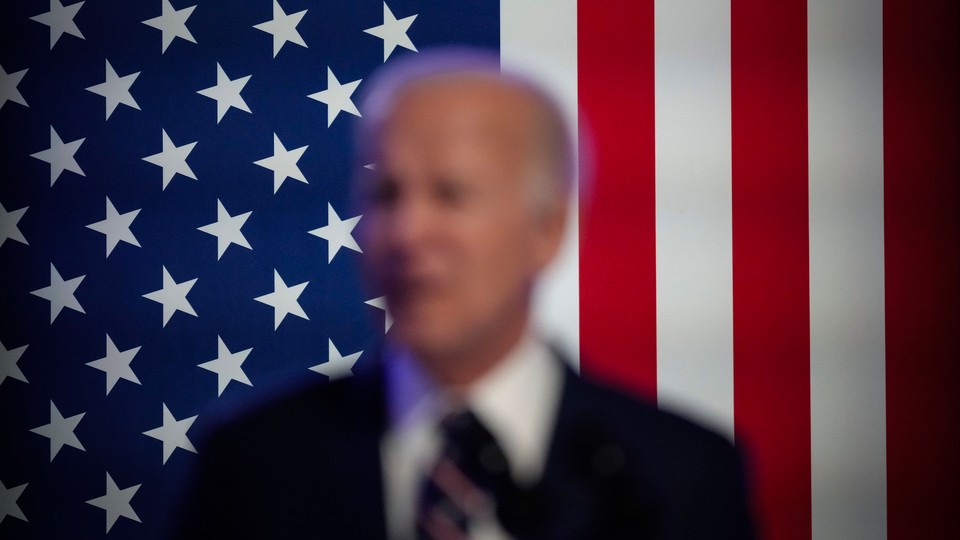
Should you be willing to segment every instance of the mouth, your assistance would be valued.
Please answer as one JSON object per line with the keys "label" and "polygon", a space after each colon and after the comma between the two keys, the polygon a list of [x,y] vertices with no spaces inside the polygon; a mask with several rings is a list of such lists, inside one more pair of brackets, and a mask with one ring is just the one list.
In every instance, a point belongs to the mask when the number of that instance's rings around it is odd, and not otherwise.
{"label": "mouth", "polygon": [[399,275],[395,274],[387,278],[385,285],[386,293],[391,309],[395,311],[417,305],[437,298],[443,293],[444,287],[439,277],[422,274],[418,275]]}

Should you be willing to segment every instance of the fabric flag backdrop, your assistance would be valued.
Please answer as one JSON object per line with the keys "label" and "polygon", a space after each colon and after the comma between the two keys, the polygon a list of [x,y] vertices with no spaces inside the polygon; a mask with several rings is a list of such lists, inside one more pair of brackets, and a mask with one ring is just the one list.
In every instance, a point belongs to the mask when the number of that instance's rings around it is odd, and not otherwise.
{"label": "fabric flag backdrop", "polygon": [[595,138],[597,177],[593,207],[581,225],[581,371],[625,382],[727,431],[749,456],[759,528],[767,538],[952,538],[958,536],[955,487],[960,479],[960,423],[955,389],[960,373],[960,14],[956,1],[842,0],[620,1],[578,6],[579,97]]}
{"label": "fabric flag backdrop", "polygon": [[348,179],[365,169],[348,161],[349,134],[366,77],[383,62],[444,42],[499,47],[503,61],[553,67],[572,121],[579,120],[582,150],[596,172],[581,192],[582,220],[573,219],[566,249],[538,297],[538,323],[579,357],[583,374],[611,380],[724,431],[749,455],[760,530],[768,538],[936,538],[957,536],[952,488],[960,482],[956,386],[960,353],[959,10],[953,1],[801,1],[491,1],[123,0],[22,0],[0,6],[0,129],[3,135],[0,223],[0,536],[13,538],[88,537],[140,538],[162,524],[168,492],[195,459],[192,437],[213,403],[240,402],[289,378],[345,377],[390,324],[376,291],[364,291],[355,275],[362,252],[352,233],[362,217],[350,207]]}

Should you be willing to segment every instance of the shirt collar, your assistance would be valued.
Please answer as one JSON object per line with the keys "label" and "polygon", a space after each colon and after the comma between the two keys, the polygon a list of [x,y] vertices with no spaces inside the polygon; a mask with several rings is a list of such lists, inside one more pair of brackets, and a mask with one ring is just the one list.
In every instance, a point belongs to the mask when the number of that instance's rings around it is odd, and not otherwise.
{"label": "shirt collar", "polygon": [[[558,406],[563,377],[563,369],[544,343],[528,332],[514,348],[492,369],[468,388],[465,397],[466,404],[495,437],[502,448],[518,481],[531,482],[538,478],[544,464]],[[419,431],[427,425],[435,426],[444,415],[457,405],[408,350],[397,349],[389,352],[386,364],[388,414],[392,429],[401,432]]]}

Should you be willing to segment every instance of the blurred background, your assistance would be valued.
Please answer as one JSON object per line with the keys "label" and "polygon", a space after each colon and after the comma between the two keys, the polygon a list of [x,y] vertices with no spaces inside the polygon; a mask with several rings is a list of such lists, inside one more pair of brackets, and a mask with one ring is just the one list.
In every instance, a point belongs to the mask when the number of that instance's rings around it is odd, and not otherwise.
{"label": "blurred background", "polygon": [[370,170],[350,160],[351,132],[366,78],[384,62],[431,47],[453,44],[499,49],[502,61],[544,81],[562,102],[581,149],[581,178],[564,250],[537,293],[537,328],[566,351],[579,371],[644,396],[728,435],[746,454],[763,538],[955,538],[955,487],[960,480],[960,424],[955,390],[960,372],[960,7],[947,0],[628,1],[514,0],[415,1],[201,0],[16,0],[0,4],[0,125],[3,172],[0,203],[0,538],[141,538],[164,521],[169,492],[196,460],[192,437],[220,406],[242,403],[287,381],[349,377],[340,360],[362,367],[391,324],[379,291],[364,289],[357,271],[363,248],[351,235],[361,216],[350,204],[349,180]]}

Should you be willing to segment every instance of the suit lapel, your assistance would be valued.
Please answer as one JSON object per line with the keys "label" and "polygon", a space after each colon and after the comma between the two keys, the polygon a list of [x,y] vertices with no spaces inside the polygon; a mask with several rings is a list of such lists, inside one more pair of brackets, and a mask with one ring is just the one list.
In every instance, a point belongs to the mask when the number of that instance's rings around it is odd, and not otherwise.
{"label": "suit lapel", "polygon": [[592,485],[595,480],[589,469],[589,447],[595,444],[591,437],[584,433],[585,420],[581,406],[583,402],[583,381],[563,362],[565,375],[556,423],[539,489],[546,500],[546,515],[541,522],[549,527],[540,537],[561,538],[584,538],[595,532],[594,521],[600,511],[598,499]]}
{"label": "suit lapel", "polygon": [[337,486],[335,507],[342,514],[335,520],[344,526],[343,534],[335,537],[372,538],[386,538],[386,530],[380,452],[380,440],[385,428],[386,417],[383,387],[383,370],[378,361],[374,368],[358,374],[343,391],[337,402],[343,405],[342,410],[338,411],[342,421],[337,426],[339,436],[328,438],[330,462],[318,465],[328,477],[321,480],[328,486]]}
{"label": "suit lapel", "polygon": [[[613,434],[604,429],[601,415],[616,413],[598,406],[597,396],[591,384],[583,380],[564,363],[565,377],[555,428],[541,481],[531,491],[540,508],[524,537],[557,539],[646,537],[645,518],[636,512],[636,493],[623,471],[616,467],[618,454],[622,457],[623,448]],[[632,505],[628,511],[632,514],[626,522],[622,511],[628,504]],[[633,525],[630,531],[624,528],[627,521]]]}

